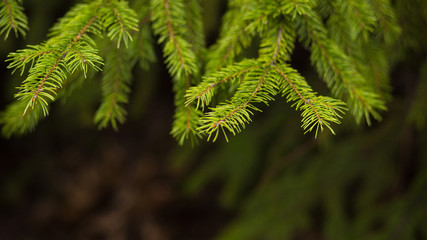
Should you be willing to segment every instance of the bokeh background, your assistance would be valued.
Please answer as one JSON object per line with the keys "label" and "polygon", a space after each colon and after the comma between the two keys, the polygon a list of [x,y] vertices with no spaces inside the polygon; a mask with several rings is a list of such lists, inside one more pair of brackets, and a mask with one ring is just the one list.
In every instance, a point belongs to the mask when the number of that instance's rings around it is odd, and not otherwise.
{"label": "bokeh background", "polygon": [[[223,239],[427,239],[427,133],[425,129],[427,118],[427,32],[422,30],[427,24],[427,5],[421,0],[395,1],[404,35],[395,50],[402,52],[391,73],[392,98],[381,122],[374,122],[372,126],[356,125],[350,116],[345,117],[341,126],[334,126],[338,135],[322,134],[316,140],[312,134],[304,135],[300,125],[300,113],[295,111],[281,97],[255,115],[252,123],[239,135],[231,138],[229,144],[222,139],[214,143],[201,142],[197,147],[179,146],[169,134],[174,110],[171,80],[162,62],[161,49],[156,47],[158,60],[146,71],[135,68],[128,120],[117,133],[110,129],[98,131],[92,120],[101,96],[99,76],[89,80],[65,101],[54,102],[50,116],[41,121],[35,131],[25,136],[0,139],[0,239],[108,239],[115,240],[140,239],[155,240],[178,239],[186,240]],[[17,74],[12,75],[4,61],[9,52],[44,41],[48,28],[76,2],[64,0],[24,0],[24,8],[30,20],[30,30],[26,39],[11,37],[0,42],[0,109],[5,110],[22,78]],[[216,39],[227,3],[223,0],[203,1],[205,28],[208,44],[212,44]],[[299,70],[320,93],[327,93],[325,86],[310,66],[308,53],[298,45],[292,57],[292,66]]]}

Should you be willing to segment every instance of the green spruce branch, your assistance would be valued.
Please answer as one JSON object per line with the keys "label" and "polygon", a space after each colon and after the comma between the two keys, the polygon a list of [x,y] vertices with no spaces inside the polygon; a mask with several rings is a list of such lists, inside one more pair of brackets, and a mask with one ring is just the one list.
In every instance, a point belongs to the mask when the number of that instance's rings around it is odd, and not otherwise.
{"label": "green spruce branch", "polygon": [[25,37],[28,30],[28,21],[23,9],[21,0],[2,0],[0,3],[0,35],[4,34],[4,39],[7,39],[12,30],[17,38],[19,34]]}
{"label": "green spruce branch", "polygon": [[106,54],[102,79],[102,89],[103,97],[102,102],[97,111],[94,118],[95,122],[98,124],[99,128],[105,128],[110,124],[116,131],[118,128],[117,122],[122,124],[126,119],[127,110],[122,105],[126,104],[130,101],[128,96],[131,91],[130,84],[132,79],[131,70],[136,62],[135,51],[131,51],[130,49],[123,49],[123,47],[116,48],[111,46],[111,44],[106,44],[105,50]]}
{"label": "green spruce branch", "polygon": [[[151,1],[153,29],[156,34],[160,36],[158,42],[163,45],[163,51],[168,70],[173,78],[175,95],[175,104],[176,108],[171,133],[182,145],[185,139],[189,139],[192,143],[196,142],[200,135],[196,130],[199,124],[199,119],[202,113],[190,106],[184,106],[185,97],[184,99],[185,92],[190,86],[192,82],[197,82],[200,75],[200,66],[198,63],[200,59],[195,52],[202,50],[204,46],[201,25],[201,14],[193,14],[200,12],[198,3],[190,0],[186,5],[184,1],[155,0]],[[188,31],[180,26],[192,26]],[[198,35],[194,35],[194,30],[198,30]],[[192,15],[192,17],[187,16]]]}
{"label": "green spruce branch", "polygon": [[[112,1],[95,1],[90,3],[76,5],[51,29],[48,40],[44,43],[37,45],[9,54],[9,67],[15,71],[21,68],[21,75],[25,72],[25,68],[30,65],[27,77],[19,88],[19,92],[15,96],[19,102],[24,102],[26,106],[20,115],[27,116],[35,109],[40,109],[44,116],[48,115],[48,105],[54,101],[65,80],[76,71],[80,71],[85,77],[89,69],[100,70],[99,66],[103,64],[102,59],[99,55],[95,42],[89,34],[100,35],[104,32],[112,40],[119,42],[124,42],[126,46],[131,39],[130,30],[136,30],[137,19],[133,10],[129,9],[126,2]],[[13,119],[12,111],[16,114],[16,108],[10,108],[1,118],[4,123],[4,131],[10,133]],[[40,111],[36,111],[34,119],[40,120],[42,116],[37,116]]]}
{"label": "green spruce branch", "polygon": [[299,37],[302,39],[305,46],[310,48],[311,52],[311,60],[316,69],[331,89],[333,94],[338,97],[345,97],[354,116],[358,123],[364,116],[368,124],[370,124],[370,114],[376,119],[380,119],[379,110],[385,110],[384,101],[380,99],[378,95],[374,92],[372,87],[356,69],[348,55],[345,54],[340,46],[328,37],[328,32],[324,26],[319,15],[312,10],[310,6],[301,6],[295,3],[295,10],[302,9],[306,9],[303,14],[296,19],[297,23]]}
{"label": "green spruce branch", "polygon": [[132,74],[132,70],[139,59],[141,67],[147,69],[150,63],[156,60],[151,40],[151,33],[149,30],[149,25],[150,13],[149,8],[140,5],[137,4],[134,8],[139,9],[137,18],[139,19],[138,26],[139,31],[133,30],[129,32],[128,39],[134,39],[131,43],[124,47],[114,41],[102,41],[103,49],[102,54],[105,60],[102,78],[102,92],[103,96],[102,101],[95,114],[94,120],[100,129],[105,128],[111,125],[114,130],[118,130],[118,123],[123,124],[126,120],[127,111],[125,105],[129,103],[129,95],[131,91]]}
{"label": "green spruce branch", "polygon": [[222,28],[220,33],[220,37],[214,45],[210,49],[208,53],[208,60],[206,66],[206,72],[215,71],[222,67],[233,63],[238,55],[246,48],[250,45],[253,37],[250,33],[245,30],[248,26],[248,22],[244,19],[250,6],[251,1],[230,1],[229,10],[224,14]]}
{"label": "green spruce branch", "polygon": [[[16,95],[23,111],[17,118],[29,116],[35,111],[35,119],[41,119],[40,113],[47,116],[49,104],[57,99],[61,92],[72,92],[62,85],[70,76],[80,73],[84,78],[87,73],[103,69],[102,82],[102,101],[95,115],[95,121],[101,129],[110,125],[115,129],[126,120],[126,107],[132,87],[132,71],[138,64],[146,70],[155,59],[152,31],[157,37],[157,43],[162,46],[164,61],[171,77],[173,84],[175,112],[171,133],[181,145],[186,141],[194,142],[206,135],[208,139],[217,140],[219,132],[237,134],[250,122],[253,114],[272,101],[279,95],[288,101],[294,109],[301,111],[303,132],[315,132],[315,136],[326,128],[334,134],[333,124],[339,124],[342,116],[348,108],[358,123],[364,118],[369,125],[372,118],[381,119],[381,111],[386,110],[385,103],[390,97],[389,74],[392,62],[387,58],[387,49],[399,38],[400,30],[389,0],[340,0],[326,1],[304,0],[230,0],[222,21],[218,39],[212,46],[206,46],[203,27],[201,3],[197,0],[137,0],[129,7],[127,1],[111,0],[98,0],[88,3],[78,4],[53,26],[45,42],[9,54],[9,68],[24,75],[29,68],[28,74]],[[289,64],[298,41],[311,53],[311,63],[330,90],[333,97],[318,95],[305,78]],[[26,132],[18,129],[33,129],[35,120],[13,127],[13,113],[17,113],[8,109],[0,120],[7,135]],[[257,48],[258,56],[245,58],[248,48]]]}

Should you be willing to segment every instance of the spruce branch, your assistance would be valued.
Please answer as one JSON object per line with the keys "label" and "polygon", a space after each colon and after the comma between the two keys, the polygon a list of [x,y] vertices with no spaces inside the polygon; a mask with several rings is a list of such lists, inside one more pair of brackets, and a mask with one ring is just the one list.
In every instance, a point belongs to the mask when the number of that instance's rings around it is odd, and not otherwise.
{"label": "spruce branch", "polygon": [[[8,105],[6,109],[0,113],[0,122],[3,126],[2,127],[2,135],[7,138],[9,138],[13,135],[22,135],[26,133],[34,130],[39,121],[43,116],[43,111],[41,106],[39,105],[36,106],[33,111],[24,111],[27,106],[27,101],[18,100]],[[23,115],[23,111],[25,114]]]}
{"label": "spruce branch", "polygon": [[[198,27],[199,32],[201,29],[201,17],[200,10],[197,6],[197,3],[188,3],[193,7],[185,8],[185,2],[181,0],[176,1],[162,0],[153,0],[151,3],[151,17],[153,24],[154,33],[160,36],[159,43],[163,44],[163,52],[168,69],[174,81],[175,101],[176,108],[171,133],[182,145],[184,140],[190,138],[193,143],[195,139],[200,137],[196,130],[198,126],[201,112],[195,109],[191,106],[184,106],[185,97],[184,99],[185,92],[191,85],[192,79],[197,79],[200,75],[200,68],[198,56],[196,55],[195,50],[199,49],[203,43],[203,35],[193,36],[191,32],[187,32],[182,26],[191,26]],[[195,16],[195,18],[188,19],[189,15]]]}
{"label": "spruce branch", "polygon": [[203,136],[196,130],[200,125],[200,117],[204,114],[193,106],[185,106],[185,93],[190,87],[190,76],[188,76],[185,82],[185,86],[183,82],[175,82],[174,86],[175,96],[175,105],[176,107],[174,116],[174,120],[171,131],[172,136],[177,139],[179,144],[183,145],[185,140],[189,139],[191,144],[193,145]]}
{"label": "spruce branch", "polygon": [[345,107],[345,103],[339,100],[328,97],[318,96],[313,91],[305,80],[293,69],[285,65],[276,66],[278,65],[272,64],[274,69],[282,79],[283,82],[282,95],[285,96],[288,102],[295,102],[291,105],[297,110],[302,110],[302,127],[305,131],[305,133],[309,132],[315,129],[315,136],[317,137],[319,128],[322,132],[325,126],[334,134],[335,134],[329,123],[334,123],[338,124],[340,123],[339,119],[346,109]]}
{"label": "spruce branch", "polygon": [[243,17],[247,24],[245,31],[249,32],[252,35],[258,34],[262,36],[264,34],[269,34],[271,27],[275,27],[279,24],[283,24],[287,27],[291,27],[292,29],[292,25],[289,21],[286,25],[286,22],[289,20],[286,15],[282,14],[281,10],[284,4],[279,1],[253,1],[255,2],[245,3],[248,5],[248,9],[244,13]]}
{"label": "spruce branch", "polygon": [[360,37],[365,41],[369,39],[369,34],[373,32],[375,28],[377,19],[373,10],[367,1],[368,0],[360,0],[356,1],[352,0],[335,0],[331,2],[331,3],[337,15],[340,15],[340,19],[346,27],[349,32],[351,39],[354,40],[358,39]]}
{"label": "spruce branch", "polygon": [[259,55],[259,61],[266,63],[279,63],[284,62],[290,60],[290,56],[294,48],[295,38],[296,33],[294,28],[290,21],[285,21],[281,22],[273,21],[271,25],[268,28],[269,30],[262,39],[260,46]]}
{"label": "spruce branch", "polygon": [[[100,57],[96,54],[96,50],[90,47],[87,42],[78,42],[92,25],[97,17],[97,15],[91,11],[91,5],[86,5],[84,9],[80,9],[81,5],[75,8],[83,11],[78,16],[77,12],[74,18],[79,17],[87,21],[75,22],[66,24],[70,27],[70,33],[58,32],[58,36],[52,36],[50,40],[45,44],[40,47],[53,46],[57,51],[51,51],[50,47],[41,52],[44,54],[31,54],[32,52],[20,51],[21,55],[17,54],[10,54],[9,58],[11,62],[10,68],[24,67],[27,60],[38,56],[34,66],[30,69],[28,77],[24,81],[20,92],[15,95],[18,99],[28,102],[25,111],[32,110],[36,104],[40,104],[43,110],[45,117],[48,113],[47,105],[48,101],[54,101],[56,93],[55,89],[61,88],[62,82],[66,79],[68,74],[72,74],[79,65],[83,71],[87,70],[86,64],[93,66],[102,62]],[[30,53],[31,55],[23,56],[22,53]],[[21,60],[21,64],[17,63]],[[16,56],[20,57],[18,60]]]}
{"label": "spruce branch", "polygon": [[[204,124],[198,130],[208,135],[208,141],[213,136],[213,141],[215,141],[222,130],[228,142],[226,130],[234,135],[240,132],[251,120],[254,111],[260,111],[260,109],[253,104],[258,103],[263,103],[267,105],[277,93],[281,92],[286,98],[288,102],[295,102],[291,105],[297,110],[302,110],[302,126],[306,133],[315,130],[315,136],[326,127],[334,134],[331,123],[340,123],[339,119],[346,109],[345,105],[342,101],[328,97],[318,96],[312,90],[305,80],[293,69],[285,65],[278,66],[274,63],[261,65],[259,62],[253,61],[254,65],[249,68],[243,70],[250,71],[244,76],[242,76],[242,82],[232,99],[215,107],[211,108],[201,120]],[[205,79],[202,84],[205,88],[193,87],[188,92],[189,102],[194,101],[197,96],[204,99],[199,101],[202,104],[209,101],[213,85],[222,81],[231,79],[237,76],[232,75],[228,78],[219,78],[216,82],[209,78]],[[238,73],[242,74],[245,71],[239,70]]]}
{"label": "spruce branch", "polygon": [[198,130],[208,135],[208,141],[215,132],[214,141],[217,139],[220,128],[228,142],[227,135],[225,129],[235,135],[241,131],[251,120],[250,116],[253,115],[253,111],[262,111],[253,104],[256,103],[261,103],[268,104],[269,101],[273,100],[273,96],[276,95],[279,87],[269,73],[270,71],[270,67],[264,68],[253,68],[246,76],[243,80],[232,99],[215,107],[210,109],[211,111],[206,114],[201,120],[203,124]]}
{"label": "spruce branch", "polygon": [[189,42],[183,38],[183,29],[179,26],[186,23],[185,18],[185,10],[183,2],[180,0],[176,1],[162,0],[152,0],[152,17],[154,33],[160,36],[159,43],[165,44],[163,48],[167,66],[171,75],[176,79],[186,81],[187,76],[198,73],[196,56],[192,50]]}
{"label": "spruce branch", "polygon": [[[30,116],[35,109],[35,120],[47,115],[49,104],[59,97],[58,93],[67,95],[64,83],[72,75],[86,76],[90,69],[97,71],[103,63],[101,55],[106,56],[102,84],[103,99],[94,119],[100,128],[112,125],[115,130],[118,124],[125,121],[127,112],[124,106],[128,103],[131,90],[132,69],[138,60],[145,70],[155,59],[151,32],[158,36],[158,43],[162,45],[164,60],[173,82],[175,113],[171,133],[181,144],[188,139],[193,143],[205,134],[211,139],[216,140],[221,130],[227,139],[227,133],[238,134],[251,120],[251,115],[260,110],[260,102],[267,105],[279,93],[297,110],[301,110],[303,132],[315,131],[315,136],[326,128],[333,133],[332,124],[338,123],[347,106],[358,123],[364,116],[369,125],[371,116],[380,120],[379,112],[386,109],[384,103],[389,94],[388,77],[390,65],[385,48],[397,39],[400,31],[389,0],[343,0],[323,1],[301,0],[273,0],[269,1],[239,0],[229,1],[217,42],[207,50],[204,38],[200,0],[142,0],[133,2],[132,6],[138,14],[128,6],[128,1],[112,0],[97,0],[76,5],[51,28],[46,41],[9,54],[9,68],[24,74],[28,69],[28,75],[20,87],[16,97],[20,103],[27,102],[20,116]],[[301,75],[287,64],[291,59],[297,38],[309,51],[312,64],[331,91],[333,96],[347,101],[347,105],[337,99],[318,95]],[[254,59],[248,58],[244,50],[258,43],[258,56]],[[8,131],[20,131],[18,127],[7,126]],[[104,50],[98,54],[100,41]],[[33,125],[20,122],[21,127]],[[12,123],[4,118],[3,123]],[[16,1],[5,0],[1,3]],[[105,35],[105,40],[99,41]]]}
{"label": "spruce branch", "polygon": [[402,30],[398,23],[397,24],[397,19],[393,10],[390,0],[369,0],[370,4],[372,5],[378,20],[379,24],[377,28],[381,37],[387,45],[393,44],[401,34]]}
{"label": "spruce branch", "polygon": [[183,105],[179,105],[175,111],[174,118],[174,122],[171,131],[171,135],[177,140],[180,145],[183,145],[186,141],[190,141],[190,145],[195,145],[203,135],[196,129],[200,124],[199,119],[202,117],[203,113],[193,107],[187,107]]}
{"label": "spruce branch", "polygon": [[41,44],[39,45],[29,45],[28,44],[27,49],[21,49],[16,51],[18,52],[13,52],[8,55],[9,58],[5,62],[10,62],[8,66],[9,69],[13,69],[13,74],[16,70],[21,69],[20,74],[23,75],[25,71],[25,68],[28,63],[30,63],[30,68],[32,68],[39,57],[40,57],[46,54],[55,53],[61,53],[60,51],[55,49],[56,48],[50,48],[49,45],[45,44]]}
{"label": "spruce branch", "polygon": [[[124,105],[128,103],[131,90],[132,70],[139,56],[141,66],[148,67],[148,63],[154,61],[154,55],[151,43],[151,36],[150,32],[146,30],[150,15],[148,6],[139,6],[139,16],[136,17],[135,12],[130,10],[127,6],[126,2],[119,2],[118,4],[109,8],[104,16],[108,20],[104,21],[105,25],[108,30],[107,36],[113,41],[104,41],[102,44],[104,49],[105,61],[102,78],[102,91],[103,97],[102,102],[95,114],[94,120],[100,129],[111,125],[114,130],[118,131],[118,123],[123,124],[126,119],[127,111]],[[118,25],[114,25],[113,18],[117,18]],[[125,43],[125,47],[120,45],[121,40]],[[133,43],[129,44],[130,40]]]}
{"label": "spruce branch", "polygon": [[120,46],[121,42],[123,42],[127,48],[129,44],[132,40],[132,31],[138,31],[138,19],[136,14],[128,5],[127,1],[111,1],[100,11],[101,19],[107,32],[107,37],[117,42],[117,48],[121,47]]}
{"label": "spruce branch", "polygon": [[234,135],[241,131],[251,120],[254,111],[261,111],[254,104],[262,103],[268,104],[279,91],[286,97],[288,101],[294,102],[293,106],[302,110],[302,126],[305,132],[316,130],[315,136],[326,127],[334,133],[330,123],[339,123],[340,114],[344,113],[345,103],[335,99],[316,95],[302,77],[298,75],[296,71],[282,64],[289,59],[294,46],[295,36],[295,29],[287,17],[272,13],[265,15],[260,15],[255,11],[248,16],[250,26],[245,29],[252,31],[257,31],[262,37],[259,58],[255,60],[245,60],[241,62],[216,71],[204,78],[202,82],[197,86],[190,88],[186,95],[188,104],[197,100],[196,106],[203,108],[211,102],[214,90],[217,86],[227,82],[238,85],[237,91],[230,100],[211,108],[201,120],[203,124],[198,130],[208,135],[208,139],[216,140],[221,130],[228,142],[227,131]]}
{"label": "spruce branch", "polygon": [[311,51],[311,60],[316,69],[331,89],[334,95],[340,97],[346,97],[349,107],[357,122],[360,122],[364,115],[368,124],[370,124],[370,114],[376,119],[381,118],[377,110],[385,110],[384,103],[373,90],[373,89],[356,69],[349,58],[334,41],[327,37],[327,31],[317,13],[309,9],[301,16],[297,17],[297,33],[302,40],[306,47],[310,47]]}
{"label": "spruce branch", "polygon": [[[204,60],[206,52],[205,43],[205,37],[203,33],[204,29],[203,30],[202,11],[199,0],[185,0],[184,3],[187,10],[186,13],[187,33],[185,37],[191,46],[193,51],[196,55],[198,59]],[[199,65],[200,70],[202,62],[200,60]]]}
{"label": "spruce branch", "polygon": [[[29,75],[20,88],[22,90],[15,96],[23,100],[28,100],[26,111],[31,109],[37,104],[41,104],[44,114],[47,115],[47,107],[48,103],[47,98],[54,101],[56,93],[55,89],[61,88],[62,82],[79,67],[85,75],[89,66],[96,70],[100,68],[96,66],[102,63],[102,59],[97,53],[97,49],[93,48],[93,40],[86,34],[90,32],[97,33],[101,32],[101,23],[108,31],[108,36],[112,38],[117,38],[126,44],[129,39],[129,31],[136,29],[135,24],[136,21],[126,3],[114,1],[104,4],[104,1],[96,1],[90,4],[79,4],[69,11],[66,16],[62,19],[54,26],[49,34],[50,38],[46,43],[36,47],[31,47],[37,52],[24,50],[8,56],[12,63],[8,66],[15,69],[19,67],[23,70],[26,63],[31,61],[36,64],[30,69]],[[121,15],[127,15],[122,20]]]}
{"label": "spruce branch", "polygon": [[390,100],[391,98],[391,94],[390,77],[389,77],[391,65],[387,58],[386,51],[384,48],[384,46],[377,43],[371,43],[369,44],[365,43],[360,47],[366,51],[362,52],[363,57],[358,63],[360,71],[367,80],[371,82],[381,99]]}
{"label": "spruce branch", "polygon": [[6,35],[4,37],[5,41],[8,37],[11,30],[14,32],[16,37],[18,37],[18,33],[24,37],[26,36],[26,31],[28,31],[28,21],[26,16],[23,11],[22,2],[18,0],[2,0],[0,3],[0,35],[2,34]]}
{"label": "spruce branch", "polygon": [[[0,124],[4,126],[2,126],[2,135],[9,139],[13,135],[22,135],[30,132],[34,130],[39,121],[44,117],[43,110],[41,105],[36,105],[32,111],[24,111],[28,104],[24,101],[18,100],[8,105],[6,109],[0,113]],[[75,73],[64,82],[62,88],[68,91],[58,91],[61,89],[55,89],[57,96],[55,100],[61,98],[65,100],[68,95],[75,89],[80,86],[84,79],[84,75],[80,73]]]}
{"label": "spruce branch", "polygon": [[149,69],[150,63],[156,62],[156,56],[154,50],[154,45],[153,47],[154,41],[152,35],[150,24],[151,13],[151,9],[148,0],[141,1],[135,1],[132,7],[138,14],[137,18],[139,19],[138,26],[138,32],[133,31],[132,34],[134,41],[131,42],[136,46],[130,46],[137,52],[138,56],[139,64],[142,69],[147,70]]}
{"label": "spruce branch", "polygon": [[111,44],[105,44],[105,62],[102,79],[102,88],[103,100],[96,113],[94,119],[99,128],[106,128],[110,123],[114,130],[118,130],[117,122],[123,124],[126,119],[127,112],[123,105],[128,103],[129,99],[128,96],[131,90],[130,85],[132,77],[131,71],[136,62],[135,49],[131,48],[122,48],[124,47],[115,48],[111,46],[114,42],[110,42]]}
{"label": "spruce branch", "polygon": [[241,53],[244,48],[248,47],[252,40],[253,35],[245,30],[248,26],[249,22],[245,20],[245,15],[250,7],[250,1],[242,1],[240,6],[237,2],[230,2],[229,10],[226,13],[223,18],[223,25],[220,33],[220,37],[214,45],[209,49],[208,56],[208,60],[206,66],[206,72],[214,71],[233,63],[236,57]]}
{"label": "spruce branch", "polygon": [[[364,37],[356,38],[352,37],[351,29],[355,29],[350,25],[357,25],[356,22],[347,21],[347,14],[339,10],[334,12],[332,5],[330,8],[322,10],[324,15],[328,18],[327,25],[328,29],[330,29],[329,34],[332,40],[339,44],[352,63],[367,82],[368,84],[374,86],[373,90],[379,95],[380,99],[388,100],[390,97],[390,90],[388,77],[389,71],[389,64],[385,57],[385,51],[386,45],[390,44],[377,36],[380,32],[371,32],[368,38]],[[371,18],[379,18],[373,9],[375,7],[362,3],[358,4],[363,4],[371,9]],[[375,28],[380,27],[376,21],[374,27]],[[360,51],[360,49],[364,49],[364,51]],[[373,31],[374,29],[369,30]]]}
{"label": "spruce branch", "polygon": [[21,74],[24,73],[26,65],[31,64],[28,75],[19,88],[20,90],[15,96],[19,101],[28,102],[21,115],[26,116],[39,105],[45,117],[48,113],[48,107],[49,103],[55,101],[58,92],[62,87],[65,80],[77,70],[82,72],[85,77],[89,68],[96,70],[100,70],[99,65],[102,65],[102,58],[99,56],[95,41],[91,38],[90,33],[99,35],[106,29],[106,35],[112,39],[117,39],[118,42],[122,41],[126,44],[131,40],[130,31],[137,31],[137,22],[136,15],[133,10],[129,9],[126,2],[118,1],[107,1],[100,0],[89,3],[79,4],[74,7],[61,19],[53,26],[48,35],[49,39],[44,43],[37,45],[9,54],[9,68],[16,70],[21,68]]}
{"label": "spruce branch", "polygon": [[202,82],[195,86],[190,88],[187,92],[186,96],[187,100],[186,103],[187,106],[197,99],[196,108],[200,108],[204,109],[211,101],[214,94],[214,89],[218,86],[225,83],[230,82],[236,82],[235,85],[239,84],[241,78],[249,71],[255,68],[258,68],[259,62],[251,59],[246,59],[239,63],[234,64],[220,70],[212,73],[209,75],[204,77]]}

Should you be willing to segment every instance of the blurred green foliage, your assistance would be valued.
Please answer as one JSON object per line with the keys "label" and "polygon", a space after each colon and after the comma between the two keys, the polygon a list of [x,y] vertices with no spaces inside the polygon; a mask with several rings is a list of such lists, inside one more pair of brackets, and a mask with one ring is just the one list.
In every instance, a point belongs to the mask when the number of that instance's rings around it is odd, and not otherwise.
{"label": "blurred green foliage", "polygon": [[[425,129],[427,104],[427,73],[426,68],[427,34],[419,28],[427,24],[427,5],[425,1],[393,1],[403,33],[387,55],[393,61],[391,100],[383,121],[369,128],[354,125],[351,120],[345,119],[335,138],[324,134],[316,141],[298,135],[298,130],[288,122],[296,117],[291,113],[284,111],[286,107],[273,105],[262,123],[246,130],[244,134],[231,139],[231,143],[221,145],[218,150],[199,164],[185,186],[187,193],[194,194],[213,183],[218,181],[223,186],[217,197],[224,207],[238,210],[237,217],[224,229],[217,239],[237,240],[263,239],[427,239],[427,148],[427,135]],[[304,69],[305,76],[312,70]],[[304,65],[304,61],[296,63]]]}

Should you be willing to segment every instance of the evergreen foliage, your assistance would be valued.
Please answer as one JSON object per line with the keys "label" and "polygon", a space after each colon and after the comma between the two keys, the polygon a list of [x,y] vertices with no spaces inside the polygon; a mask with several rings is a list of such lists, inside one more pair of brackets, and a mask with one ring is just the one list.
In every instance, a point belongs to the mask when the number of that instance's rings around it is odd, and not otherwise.
{"label": "evergreen foliage", "polygon": [[[50,102],[55,101],[58,93],[62,88],[65,81],[68,77],[78,70],[85,77],[89,69],[98,70],[103,63],[101,56],[99,56],[95,41],[90,35],[99,36],[103,34],[112,41],[116,41],[118,49],[122,41],[126,47],[132,39],[130,32],[137,30],[137,20],[135,12],[129,8],[127,2],[119,1],[103,1],[99,0],[76,5],[62,18],[53,26],[48,35],[48,40],[38,45],[32,45],[25,49],[9,54],[9,67],[15,71],[20,69],[21,75],[25,73],[25,68],[29,65],[28,75],[19,88],[19,92],[15,96],[20,104],[10,108],[0,117],[4,125],[2,132],[7,136],[16,133],[13,129],[20,129],[20,133],[33,129],[36,122],[43,116],[47,116]],[[98,112],[97,120],[101,118],[104,113],[109,118],[111,113],[106,108],[102,113]],[[121,115],[115,114],[110,117],[122,120]],[[18,116],[18,106],[24,106],[21,112]],[[40,108],[42,111],[33,111]],[[28,118],[25,116],[33,116]],[[18,117],[19,121],[15,121]]]}
{"label": "evergreen foliage", "polygon": [[163,51],[166,63],[174,82],[175,102],[176,107],[173,126],[171,133],[182,145],[187,138],[193,143],[201,136],[197,130],[199,123],[199,119],[202,113],[190,106],[184,106],[185,97],[184,99],[185,92],[190,86],[192,82],[197,82],[200,77],[200,56],[197,56],[196,51],[202,51],[204,46],[203,40],[200,8],[198,2],[195,0],[185,2],[180,0],[173,1],[165,0],[153,0],[151,3],[153,30],[155,34],[159,35],[158,43],[163,44]]}
{"label": "evergreen foliage", "polygon": [[[216,197],[224,207],[237,211],[237,216],[225,228],[216,239],[306,239],[314,236],[326,239],[389,239],[395,237],[399,239],[423,239],[427,234],[425,223],[427,219],[427,208],[424,203],[427,195],[423,188],[427,186],[426,161],[427,152],[422,146],[417,154],[418,158],[407,156],[397,156],[407,133],[396,134],[396,129],[402,126],[409,128],[405,115],[389,118],[381,128],[337,139],[324,139],[320,141],[304,138],[292,137],[295,133],[289,125],[283,126],[283,120],[289,112],[284,113],[278,108],[274,108],[266,121],[274,126],[258,126],[247,131],[228,144],[220,145],[219,150],[212,154],[192,173],[185,185],[188,193],[198,194],[212,184],[220,184],[221,188]],[[402,167],[408,162],[416,165],[417,172],[409,176],[404,173],[408,166]],[[426,139],[425,132],[420,135],[420,140],[410,144],[424,146]],[[401,113],[405,107],[399,105],[397,112]],[[324,146],[325,142],[334,149]],[[408,183],[400,183],[406,178]]]}
{"label": "evergreen foliage", "polygon": [[[181,143],[205,137],[210,140],[217,140],[220,134],[239,134],[232,142],[215,144],[216,152],[188,167],[195,171],[185,186],[189,192],[196,192],[213,182],[219,199],[224,206],[236,211],[236,217],[219,235],[219,239],[396,239],[423,239],[427,237],[427,167],[426,132],[418,132],[414,129],[425,129],[427,118],[427,32],[419,29],[427,24],[427,0],[334,0],[328,1],[306,0],[229,0],[217,42],[206,47],[203,30],[201,6],[199,0],[136,0],[131,2],[110,0],[95,0],[76,5],[52,29],[45,42],[11,53],[8,60],[10,68],[26,77],[14,101],[0,115],[3,135],[7,137],[31,132],[43,117],[48,114],[53,102],[74,94],[89,79],[100,77],[102,94],[94,119],[99,128],[111,126],[115,129],[125,121],[133,83],[141,79],[133,79],[132,71],[136,68],[148,69],[155,60],[154,47],[155,39],[162,48],[165,63],[173,82],[176,109],[171,134]],[[405,81],[412,91],[400,94],[408,89],[394,89],[400,99],[387,106],[392,112],[379,127],[351,134],[342,134],[337,138],[319,132],[325,129],[334,133],[335,126],[342,121],[347,110],[357,122],[379,119],[391,97],[390,72],[395,64],[403,61],[407,63]],[[298,71],[291,63],[297,44],[309,51],[312,66],[331,94],[320,89],[315,76]],[[295,109],[300,116],[304,133],[313,131],[316,140],[302,135],[291,119]],[[256,126],[240,133],[252,120],[254,113],[268,108]],[[201,159],[196,151],[190,151],[196,161]]]}
{"label": "evergreen foliage", "polygon": [[[388,72],[392,63],[386,56],[386,49],[396,41],[400,33],[392,6],[385,0],[343,1],[288,0],[274,1],[240,0],[229,1],[218,40],[207,49],[203,30],[202,11],[199,0],[135,0],[131,9],[126,1],[97,0],[89,3],[78,4],[53,26],[46,42],[9,54],[9,68],[25,73],[25,68],[29,66],[28,75],[16,95],[17,101],[26,103],[21,115],[13,117],[12,110],[7,110],[1,117],[4,135],[19,134],[31,129],[42,115],[28,120],[33,124],[23,123],[30,112],[40,106],[44,117],[48,114],[48,105],[57,98],[60,91],[69,91],[63,87],[64,81],[75,72],[86,76],[88,71],[103,70],[102,84],[103,100],[95,115],[95,121],[100,128],[110,125],[115,129],[126,120],[126,108],[131,90],[132,70],[138,60],[145,69],[154,58],[150,28],[163,48],[163,58],[173,80],[175,96],[175,114],[171,133],[181,145],[187,140],[193,143],[205,135],[215,141],[222,131],[226,138],[227,133],[237,134],[250,122],[254,113],[262,109],[261,103],[268,105],[277,95],[282,96],[297,110],[301,110],[302,126],[305,132],[315,131],[315,136],[326,128],[334,133],[332,123],[338,124],[347,108],[359,123],[364,117],[369,125],[372,117],[380,121],[382,111],[386,110],[385,103],[389,98]],[[310,51],[312,64],[331,91],[332,96],[319,96],[306,79],[289,64],[297,41]],[[245,58],[245,50],[254,44],[258,45],[258,56]],[[21,124],[13,118],[22,118]],[[151,27],[146,23],[151,19]]]}
{"label": "evergreen foliage", "polygon": [[10,31],[11,33],[12,29],[16,37],[20,34],[25,37],[26,33],[28,30],[28,21],[26,16],[23,11],[22,0],[4,0],[0,2],[0,35],[4,34],[4,39],[8,38]]}
{"label": "evergreen foliage", "polygon": [[[325,22],[327,26],[348,31],[344,38],[344,32],[329,33],[343,51],[348,54],[347,58],[356,64],[356,68],[379,95],[388,99],[390,91],[381,84],[389,81],[388,72],[394,61],[402,61],[398,72],[404,71],[415,79],[399,73],[396,78],[404,77],[403,81],[412,86],[411,90],[395,89],[399,96],[390,107],[394,114],[390,115],[379,128],[370,129],[362,133],[346,135],[337,140],[323,135],[318,142],[297,136],[291,124],[285,121],[289,112],[284,113],[280,106],[271,106],[271,113],[267,113],[266,124],[247,131],[225,146],[220,144],[220,150],[209,156],[189,178],[185,185],[188,193],[196,193],[213,183],[222,185],[217,196],[223,206],[238,211],[237,216],[219,235],[217,239],[318,239],[425,239],[427,235],[427,209],[425,203],[427,195],[423,189],[427,186],[426,158],[427,152],[424,146],[427,138],[425,130],[426,119],[427,87],[426,46],[427,34],[418,28],[427,24],[426,3],[418,0],[410,1],[400,0],[395,2],[396,14],[387,1],[365,1],[374,6],[376,30],[368,35],[372,44],[360,43],[364,38],[357,38],[355,43],[349,40],[353,31],[363,36],[363,28],[357,26],[355,30],[339,26],[348,20],[328,18]],[[324,19],[333,7],[336,1],[319,1],[318,12]],[[199,98],[201,108],[212,98]],[[356,51],[361,45],[365,51]],[[400,29],[396,22],[404,23]],[[399,91],[408,91],[403,94]]]}
{"label": "evergreen foliage", "polygon": [[136,61],[135,53],[134,49],[122,49],[123,47],[116,48],[110,44],[105,47],[106,55],[102,81],[103,100],[95,115],[95,122],[97,122],[100,128],[107,127],[110,122],[113,128],[117,130],[117,121],[122,124],[125,120],[126,116],[126,110],[120,104],[128,104],[128,95],[130,92],[131,72],[132,68]]}

